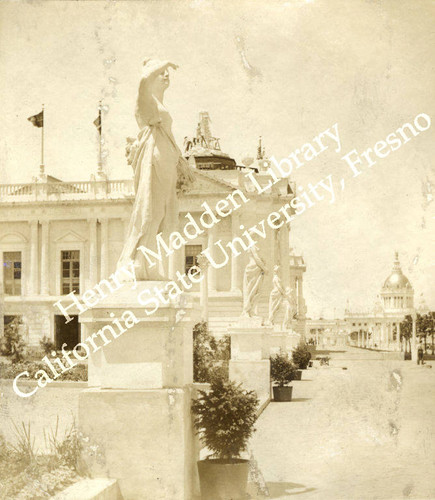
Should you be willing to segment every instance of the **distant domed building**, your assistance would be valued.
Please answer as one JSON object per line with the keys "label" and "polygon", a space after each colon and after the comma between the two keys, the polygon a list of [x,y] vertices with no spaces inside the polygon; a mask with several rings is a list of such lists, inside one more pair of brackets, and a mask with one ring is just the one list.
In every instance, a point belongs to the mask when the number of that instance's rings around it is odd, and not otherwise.
{"label": "distant domed building", "polygon": [[392,271],[385,281],[380,293],[383,309],[384,311],[393,313],[399,311],[409,310],[414,308],[414,291],[408,278],[403,273],[400,264],[397,251],[396,253]]}
{"label": "distant domed building", "polygon": [[398,253],[396,252],[392,270],[384,282],[379,294],[379,299],[376,303],[373,311],[367,312],[359,312],[351,311],[348,306],[345,311],[345,320],[347,324],[348,331],[356,337],[357,345],[365,347],[376,347],[394,350],[401,350],[400,335],[400,324],[404,319],[406,315],[415,315],[414,302],[414,290],[408,278],[403,274],[399,260]]}

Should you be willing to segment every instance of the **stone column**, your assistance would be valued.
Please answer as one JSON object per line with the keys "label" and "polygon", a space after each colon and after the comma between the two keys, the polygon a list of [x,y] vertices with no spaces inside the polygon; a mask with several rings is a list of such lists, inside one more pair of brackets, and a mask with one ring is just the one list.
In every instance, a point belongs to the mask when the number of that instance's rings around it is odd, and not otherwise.
{"label": "stone column", "polygon": [[[290,270],[289,247],[289,229],[287,225],[283,225],[279,230],[280,238],[280,254],[281,270],[282,284],[284,288],[288,287],[290,284]],[[298,297],[298,308],[301,312],[301,305],[299,296]],[[300,286],[302,281],[300,278]],[[299,292],[298,295],[301,295]]]}
{"label": "stone column", "polygon": [[38,292],[38,245],[39,247],[38,238],[38,221],[36,220],[29,221],[30,227],[30,282],[29,291],[31,295],[36,295]]}
{"label": "stone column", "polygon": [[207,322],[209,317],[208,310],[208,278],[207,269],[209,266],[209,262],[205,255],[200,254],[198,258],[198,262],[201,272],[204,276],[203,280],[200,283],[200,296],[201,316],[201,320]]}
{"label": "stone column", "polygon": [[88,219],[89,231],[89,278],[91,287],[97,283],[98,279],[98,264],[97,241],[97,219],[93,218]]}
{"label": "stone column", "polygon": [[[209,291],[217,291],[217,271],[211,264],[208,268],[208,283]],[[208,230],[208,240],[207,245],[210,250],[211,255],[214,259],[215,255],[215,246],[214,246],[216,239],[216,226],[214,226]]]}
{"label": "stone column", "polygon": [[121,219],[123,226],[123,230],[124,240],[126,240],[128,234],[129,220],[128,218],[123,218],[125,219]]}
{"label": "stone column", "polygon": [[[240,271],[240,260],[241,256],[235,256],[233,252],[231,255],[231,292],[241,291],[241,284],[239,279]],[[240,218],[239,213],[232,213],[231,218],[231,225],[232,233],[231,237],[233,238],[239,234]]]}
{"label": "stone column", "polygon": [[50,292],[49,287],[49,268],[50,270],[49,261],[49,221],[45,220],[41,222],[41,295],[49,295]]}
{"label": "stone column", "polygon": [[174,280],[176,279],[177,263],[177,257],[176,255],[177,251],[176,251],[169,255],[168,260],[168,273],[169,279]]}
{"label": "stone column", "polygon": [[107,218],[105,218],[100,220],[101,228],[101,265],[100,267],[101,279],[105,279],[108,278],[109,274],[109,222]]}

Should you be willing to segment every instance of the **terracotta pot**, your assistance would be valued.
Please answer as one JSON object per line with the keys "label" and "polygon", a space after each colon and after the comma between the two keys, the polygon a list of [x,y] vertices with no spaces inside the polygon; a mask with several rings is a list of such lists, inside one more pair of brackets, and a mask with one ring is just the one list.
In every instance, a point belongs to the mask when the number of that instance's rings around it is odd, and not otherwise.
{"label": "terracotta pot", "polygon": [[277,386],[273,386],[273,391],[274,401],[278,402],[282,402],[291,401],[292,397],[292,393],[293,387],[291,386],[285,386],[281,387]]}
{"label": "terracotta pot", "polygon": [[201,460],[197,462],[199,475],[201,495],[201,500],[246,500],[247,487],[249,467],[249,461],[240,459],[225,460],[213,459]]}

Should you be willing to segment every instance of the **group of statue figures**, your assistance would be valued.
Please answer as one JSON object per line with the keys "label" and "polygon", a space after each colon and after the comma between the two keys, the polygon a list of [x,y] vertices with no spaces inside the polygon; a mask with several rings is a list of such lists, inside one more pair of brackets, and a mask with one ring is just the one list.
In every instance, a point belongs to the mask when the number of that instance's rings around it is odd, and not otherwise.
{"label": "group of statue figures", "polygon": [[[257,246],[253,246],[248,251],[249,259],[245,269],[243,285],[243,308],[242,317],[259,318],[258,309],[259,300],[261,296],[261,287],[263,283],[265,275],[268,271],[264,261],[259,254],[259,250]],[[284,301],[285,307],[285,312],[284,319],[282,323],[282,329],[287,330],[291,328],[293,319],[296,319],[296,303],[293,290],[289,287],[283,288],[281,279],[279,275],[280,265],[274,265],[272,283],[273,287],[269,297],[269,314],[264,326],[274,326],[280,307]]]}

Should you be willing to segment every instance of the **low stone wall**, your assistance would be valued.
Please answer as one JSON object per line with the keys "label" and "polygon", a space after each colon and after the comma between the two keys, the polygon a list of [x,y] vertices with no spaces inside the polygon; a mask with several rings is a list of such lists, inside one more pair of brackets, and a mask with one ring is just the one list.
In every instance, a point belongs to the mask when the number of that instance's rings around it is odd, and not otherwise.
{"label": "low stone wall", "polygon": [[[87,384],[83,382],[54,382],[28,398],[22,398],[15,394],[12,387],[12,380],[0,379],[0,391],[2,395],[0,399],[0,431],[8,441],[12,443],[16,442],[16,436],[12,423],[19,425],[23,422],[30,423],[31,433],[35,438],[35,447],[41,451],[45,451],[45,445],[43,432],[55,427],[57,417],[59,417],[59,435],[62,436],[65,430],[69,428],[74,419],[77,423],[78,411],[78,398],[80,393]],[[22,382],[23,385],[34,386],[34,382]]]}

